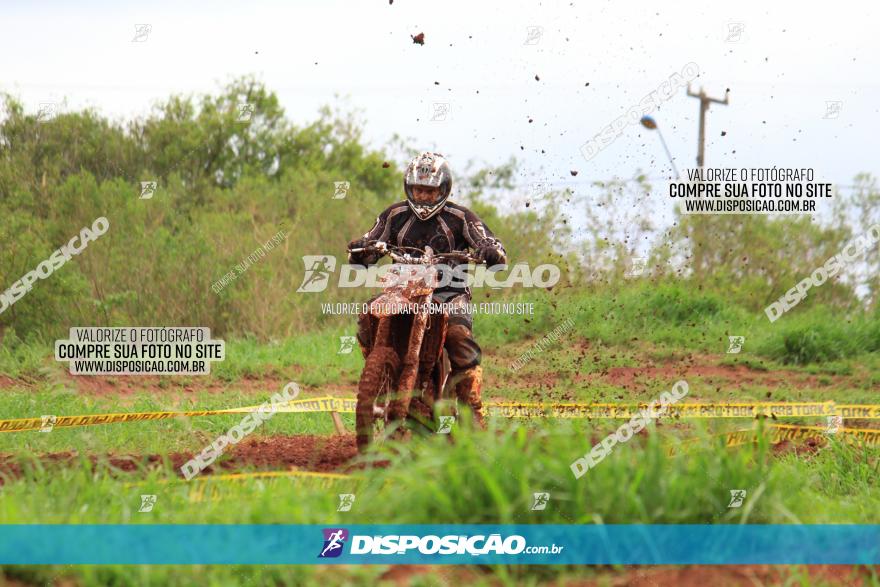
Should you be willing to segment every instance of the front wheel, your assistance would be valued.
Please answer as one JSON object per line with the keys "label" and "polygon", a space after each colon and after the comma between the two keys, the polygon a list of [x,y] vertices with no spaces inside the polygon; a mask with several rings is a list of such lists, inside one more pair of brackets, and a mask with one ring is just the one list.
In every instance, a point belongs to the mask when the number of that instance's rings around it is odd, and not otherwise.
{"label": "front wheel", "polygon": [[[374,348],[367,358],[359,383],[356,410],[356,438],[358,451],[364,453],[374,439],[374,435],[381,435],[384,431],[384,424],[387,419],[387,405],[383,407],[377,405],[377,398],[384,398],[387,404],[387,398],[393,393],[394,385],[400,367],[400,360],[396,352],[390,347],[385,346]],[[374,424],[379,424],[378,431],[374,429]]]}

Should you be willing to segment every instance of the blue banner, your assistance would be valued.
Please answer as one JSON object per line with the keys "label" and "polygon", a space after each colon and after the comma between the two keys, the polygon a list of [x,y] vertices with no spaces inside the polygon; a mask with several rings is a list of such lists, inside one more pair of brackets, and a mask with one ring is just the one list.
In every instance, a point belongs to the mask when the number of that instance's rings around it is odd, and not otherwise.
{"label": "blue banner", "polygon": [[301,525],[142,525],[0,525],[0,564],[468,564],[670,565],[674,564],[880,564],[880,525],[358,525],[336,526]]}

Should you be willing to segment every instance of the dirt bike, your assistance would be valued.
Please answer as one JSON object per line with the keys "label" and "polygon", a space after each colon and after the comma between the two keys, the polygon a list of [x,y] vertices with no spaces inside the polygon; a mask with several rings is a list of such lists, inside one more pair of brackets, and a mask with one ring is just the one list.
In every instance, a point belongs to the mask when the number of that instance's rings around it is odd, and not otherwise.
{"label": "dirt bike", "polygon": [[449,316],[445,311],[428,312],[439,280],[436,265],[448,261],[471,263],[481,262],[466,252],[434,253],[431,248],[396,247],[379,241],[350,251],[386,254],[395,262],[383,277],[383,292],[371,301],[365,314],[369,322],[370,340],[362,347],[365,363],[358,386],[356,413],[357,450],[364,453],[370,444],[385,437],[387,430],[393,438],[406,438],[412,429],[435,431],[441,415],[455,415],[456,397],[445,386],[451,367],[444,345]]}

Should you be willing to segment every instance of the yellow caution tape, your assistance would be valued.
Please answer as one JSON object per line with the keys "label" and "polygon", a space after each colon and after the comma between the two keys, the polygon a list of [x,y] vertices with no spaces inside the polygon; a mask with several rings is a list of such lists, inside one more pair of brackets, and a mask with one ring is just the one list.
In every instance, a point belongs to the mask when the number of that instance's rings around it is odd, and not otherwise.
{"label": "yellow caution tape", "polygon": [[[275,471],[259,471],[239,473],[202,475],[194,478],[189,481],[176,478],[156,481],[161,484],[218,481],[236,480],[262,478],[287,478],[291,477],[314,478],[337,480],[357,479],[361,477],[337,473],[330,473],[307,471],[292,469],[293,470]],[[145,485],[147,481],[140,481],[125,484],[126,487],[133,487]]]}
{"label": "yellow caution tape", "polygon": [[210,410],[175,412],[114,413],[73,416],[61,416],[46,418],[31,418],[0,420],[0,432],[12,432],[71,427],[128,422],[169,419],[179,417],[205,416],[240,412],[240,408],[230,410]]}
{"label": "yellow caution tape", "polygon": [[343,398],[327,396],[303,400],[294,400],[290,402],[285,406],[279,406],[277,412],[292,413],[327,412],[333,412],[354,413],[357,401],[355,398]]}
{"label": "yellow caution tape", "polygon": [[[789,440],[800,440],[812,438],[829,438],[836,437],[842,439],[846,444],[855,445],[861,443],[874,446],[880,445],[880,429],[868,429],[840,428],[834,435],[825,427],[775,424],[765,428],[764,433],[770,432],[769,441],[774,444]],[[760,428],[749,428],[711,435],[717,438],[723,438],[726,447],[736,447],[756,442]],[[670,457],[682,451],[686,452],[700,441],[696,437],[667,447],[667,453]]]}
{"label": "yellow caution tape", "polygon": [[[294,470],[289,471],[274,471],[252,472],[202,476],[191,480],[208,482],[219,481],[236,481],[250,479],[275,478],[316,478],[325,481],[332,481],[357,479],[361,477],[334,473],[325,473]],[[219,486],[206,483],[200,483],[191,486],[188,496],[189,502],[220,501],[222,496]],[[206,488],[208,494],[206,498]]]}
{"label": "yellow caution tape", "polygon": [[[238,408],[173,412],[169,411],[130,413],[117,413],[71,416],[53,416],[48,419],[44,417],[0,420],[0,432],[13,432],[39,430],[49,428],[73,427],[128,422],[161,420],[182,417],[192,417],[254,412],[261,406],[247,406]],[[354,412],[355,399],[322,397],[305,400],[292,400],[286,406],[278,407],[277,412],[294,413],[304,413],[342,411]]]}
{"label": "yellow caution tape", "polygon": [[[790,402],[694,403],[669,404],[663,418],[700,418],[704,419],[727,418],[751,418],[766,417],[781,418],[841,416],[845,419],[880,419],[880,405],[839,405],[832,401],[820,402]],[[490,415],[512,418],[527,418],[550,417],[554,418],[625,419],[634,417],[642,410],[652,417],[660,417],[658,405],[652,411],[646,403],[615,404],[609,403],[564,403],[554,404],[497,402],[486,404]],[[0,432],[13,432],[119,423],[255,412],[261,406],[246,406],[237,408],[173,412],[167,411],[132,413],[117,413],[71,416],[54,416],[0,420]],[[292,400],[286,405],[277,407],[276,411],[284,413],[317,413],[328,412],[355,413],[356,399],[325,396],[308,399]]]}
{"label": "yellow caution tape", "polygon": [[204,481],[213,481],[234,480],[258,478],[295,477],[317,478],[338,480],[353,479],[358,478],[357,476],[335,473],[328,473],[294,470],[288,471],[272,471],[236,473],[217,475],[210,475],[199,477],[193,480]]}
{"label": "yellow caution tape", "polygon": [[[880,445],[880,429],[865,429],[841,428],[834,434],[829,433],[826,427],[788,425],[774,425],[769,429],[772,433],[771,439],[774,444],[788,440],[795,440],[820,437],[840,437],[848,444],[857,444],[862,443],[870,445]],[[736,446],[753,441],[756,430],[743,430],[725,434],[725,446]],[[750,439],[747,435],[750,431],[752,435]]]}
{"label": "yellow caution tape", "polygon": [[[159,480],[153,483],[183,485],[189,483],[190,490],[188,496],[189,502],[217,501],[221,499],[219,487],[205,482],[271,478],[301,478],[320,479],[324,481],[331,481],[360,479],[360,476],[335,473],[329,473],[295,470],[287,470],[283,471],[262,471],[213,475],[205,475],[194,478],[189,482],[176,478]],[[148,484],[147,480],[125,484],[125,487],[138,487]],[[210,487],[209,495],[206,500],[205,493],[207,487]]]}
{"label": "yellow caution tape", "polygon": [[880,405],[859,405],[837,404],[837,414],[845,419],[880,419]]}
{"label": "yellow caution tape", "polygon": [[[813,417],[837,415],[835,403],[831,401],[825,402],[809,402],[787,403],[782,402],[704,403],[685,403],[668,405],[663,416],[669,418],[754,418],[762,416],[767,417]],[[653,418],[661,412],[658,404],[651,411],[647,403],[631,404],[612,404],[608,403],[578,404],[496,403],[489,406],[489,414],[507,417],[533,417],[619,419],[634,418],[642,409]],[[879,408],[880,406],[846,406],[851,408],[860,407]],[[880,418],[880,408],[873,412]]]}

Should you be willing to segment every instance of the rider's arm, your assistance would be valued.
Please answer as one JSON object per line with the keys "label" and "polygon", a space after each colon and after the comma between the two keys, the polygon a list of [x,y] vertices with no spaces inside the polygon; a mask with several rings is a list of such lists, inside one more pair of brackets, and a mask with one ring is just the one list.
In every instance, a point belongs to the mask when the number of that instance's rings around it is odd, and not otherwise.
{"label": "rider's arm", "polygon": [[348,259],[349,264],[368,265],[375,264],[380,259],[380,254],[375,252],[353,252],[349,249],[355,248],[362,248],[370,241],[375,241],[379,240],[386,241],[389,239],[390,228],[388,224],[389,217],[396,206],[392,206],[381,213],[376,219],[374,226],[360,238],[349,243],[348,248],[349,250]]}
{"label": "rider's arm", "polygon": [[478,216],[474,212],[467,210],[465,214],[465,218],[464,235],[470,246],[477,254],[477,256],[485,260],[488,265],[507,264],[507,258],[506,252],[500,240],[496,238],[492,232]]}

